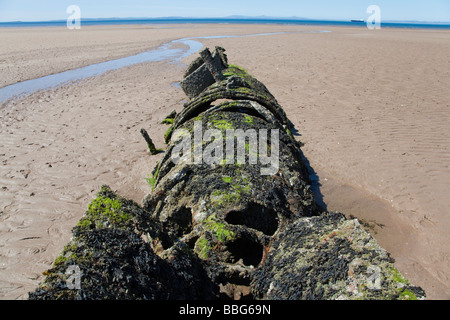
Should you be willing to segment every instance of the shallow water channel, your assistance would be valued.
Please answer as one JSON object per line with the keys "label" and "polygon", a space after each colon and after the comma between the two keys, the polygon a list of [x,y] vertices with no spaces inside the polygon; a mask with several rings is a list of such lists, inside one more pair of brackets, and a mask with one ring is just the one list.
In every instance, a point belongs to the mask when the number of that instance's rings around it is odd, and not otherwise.
{"label": "shallow water channel", "polygon": [[[21,82],[0,88],[0,104],[12,98],[21,97],[32,94],[37,91],[49,89],[73,82],[100,75],[106,72],[141,63],[165,61],[170,62],[178,62],[182,59],[195,53],[203,48],[203,44],[195,39],[208,39],[253,36],[275,35],[281,33],[267,33],[263,34],[259,34],[240,36],[216,36],[187,38],[175,40],[165,44],[155,49],[131,56],[95,64],[55,74]],[[172,48],[178,44],[184,44],[183,48]]]}
{"label": "shallow water channel", "polygon": [[[224,35],[186,38],[174,40],[159,47],[142,53],[127,57],[108,61],[87,66],[55,74],[21,82],[0,88],[0,103],[3,103],[10,99],[26,96],[40,90],[45,90],[58,87],[73,82],[100,75],[106,72],[141,63],[166,61],[175,63],[197,52],[203,48],[203,44],[195,40],[202,39],[215,39],[245,37],[263,36],[284,34],[289,32],[277,32],[275,33],[265,33],[245,35]],[[173,48],[175,45],[183,44],[185,48]],[[315,33],[329,32],[327,31],[312,31]],[[305,33],[311,33],[310,30]]]}

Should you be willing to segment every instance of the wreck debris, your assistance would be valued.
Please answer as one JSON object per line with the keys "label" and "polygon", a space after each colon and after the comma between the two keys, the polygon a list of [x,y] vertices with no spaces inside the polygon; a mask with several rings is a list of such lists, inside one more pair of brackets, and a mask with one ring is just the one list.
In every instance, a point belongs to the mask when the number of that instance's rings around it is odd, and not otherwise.
{"label": "wreck debris", "polygon": [[199,94],[205,89],[216,82],[224,79],[222,72],[224,70],[228,67],[227,57],[224,53],[225,49],[218,47],[213,55],[207,48],[200,53],[201,57],[194,61],[188,69],[185,75],[185,79],[180,82],[180,85],[189,98],[193,98]]}
{"label": "wreck debris", "polygon": [[152,140],[149,136],[146,130],[142,128],[141,131],[140,129],[141,134],[146,142],[149,150],[151,154],[151,155],[155,155],[162,151],[163,150],[156,149],[156,148]]}
{"label": "wreck debris", "polygon": [[[167,149],[163,158],[153,171],[153,192],[145,197],[142,207],[117,195],[105,185],[74,230],[72,239],[38,288],[30,295],[30,299],[319,299],[422,299],[424,291],[410,284],[396,269],[391,258],[361,226],[356,219],[346,219],[342,214],[324,212],[316,204],[310,185],[308,171],[302,159],[301,145],[292,135],[293,126],[276,100],[265,86],[240,67],[229,64],[223,48],[217,47],[213,54],[206,48],[189,67],[181,86],[190,99],[181,112],[175,115],[166,136]],[[81,269],[81,283],[78,289],[68,290],[66,269],[74,265]],[[265,160],[278,155],[276,170]],[[267,149],[251,147],[253,137],[259,138],[258,145],[265,145]],[[269,139],[268,132],[278,132],[278,139]],[[227,150],[227,157],[220,158],[220,150]],[[239,141],[236,131],[244,133],[244,138]],[[205,154],[214,160],[205,162]]]}
{"label": "wreck debris", "polygon": [[175,110],[171,112],[161,123],[162,124],[171,124],[169,125],[173,124],[173,122],[176,116],[177,112]]}

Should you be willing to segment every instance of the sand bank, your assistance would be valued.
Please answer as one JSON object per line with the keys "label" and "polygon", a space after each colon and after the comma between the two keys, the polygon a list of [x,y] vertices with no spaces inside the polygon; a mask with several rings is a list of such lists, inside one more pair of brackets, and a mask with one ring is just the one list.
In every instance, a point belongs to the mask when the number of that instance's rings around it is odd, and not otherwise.
{"label": "sand bank", "polygon": [[[444,31],[401,30],[387,29],[376,31],[354,28],[287,26],[176,25],[172,26],[128,26],[84,27],[80,32],[59,28],[1,30],[0,40],[11,44],[0,49],[1,86],[148,50],[174,39],[196,36],[246,34],[287,31],[292,33],[261,37],[197,40],[210,47],[220,45],[226,48],[232,63],[243,66],[257,78],[262,80],[284,108],[299,133],[298,139],[305,143],[304,152],[316,174],[323,199],[329,210],[339,210],[364,220],[382,246],[392,253],[400,270],[414,283],[423,287],[430,298],[450,298],[449,240],[450,134],[447,127],[450,122],[449,62],[450,34]],[[158,123],[170,112],[182,108],[183,92],[173,84],[181,79],[186,67],[181,64],[147,63],[115,71],[68,86],[36,93],[24,99],[14,101],[0,107],[0,297],[4,299],[26,298],[28,291],[33,290],[71,235],[71,229],[79,220],[101,185],[107,184],[124,196],[140,202],[150,189],[145,180],[161,156],[149,156],[139,130],[145,127],[159,149],[164,147],[163,135],[167,127]],[[331,33],[303,33],[309,30],[331,30]],[[188,65],[193,56],[182,61]]]}

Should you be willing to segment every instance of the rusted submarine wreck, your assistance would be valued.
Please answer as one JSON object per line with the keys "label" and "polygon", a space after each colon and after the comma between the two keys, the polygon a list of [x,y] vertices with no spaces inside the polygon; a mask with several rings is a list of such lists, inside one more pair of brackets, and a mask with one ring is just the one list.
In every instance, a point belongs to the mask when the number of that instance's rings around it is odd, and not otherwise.
{"label": "rusted submarine wreck", "polygon": [[165,121],[171,125],[165,136],[168,145],[163,158],[154,169],[150,181],[153,191],[139,204],[123,198],[107,186],[103,186],[73,231],[72,238],[50,269],[44,272],[45,278],[29,296],[31,300],[58,299],[103,300],[118,299],[178,300],[245,299],[259,300],[412,299],[425,299],[424,290],[409,283],[395,267],[393,259],[361,225],[356,219],[347,219],[342,213],[326,212],[316,204],[300,144],[293,136],[294,129],[283,109],[265,86],[241,67],[230,64],[223,48],[217,47],[212,53],[208,48],[189,66],[181,85],[189,100],[179,114],[173,114]]}

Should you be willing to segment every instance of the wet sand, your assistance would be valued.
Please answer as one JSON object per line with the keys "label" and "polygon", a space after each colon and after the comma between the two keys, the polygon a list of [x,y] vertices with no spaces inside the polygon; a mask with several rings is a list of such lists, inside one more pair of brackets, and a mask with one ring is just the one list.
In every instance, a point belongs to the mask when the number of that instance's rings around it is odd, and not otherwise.
{"label": "wet sand", "polygon": [[[219,45],[225,47],[231,63],[243,66],[266,85],[283,107],[298,131],[298,139],[306,144],[303,149],[320,187],[321,199],[330,211],[337,210],[361,219],[384,248],[391,252],[399,269],[411,282],[424,288],[430,299],[450,299],[449,236],[450,190],[450,106],[450,59],[450,34],[444,31],[383,29],[378,31],[355,28],[289,26],[174,25],[170,26],[129,26],[85,27],[79,32],[61,28],[1,29],[0,41],[11,44],[0,49],[1,86],[149,50],[174,39],[196,36],[247,34],[286,31],[291,33],[271,36],[198,40],[210,48]],[[172,83],[181,80],[187,64],[196,57],[191,55],[179,64],[147,63],[129,67],[59,88],[36,93],[0,106],[0,299],[24,299],[42,278],[42,272],[49,268],[71,236],[71,228],[77,223],[101,185],[106,184],[123,195],[139,202],[150,189],[145,180],[162,155],[150,156],[138,130],[146,128],[158,148],[164,148],[163,135],[167,128],[159,122],[173,110],[181,110],[186,95]],[[329,33],[306,33],[320,30],[333,31]]]}

